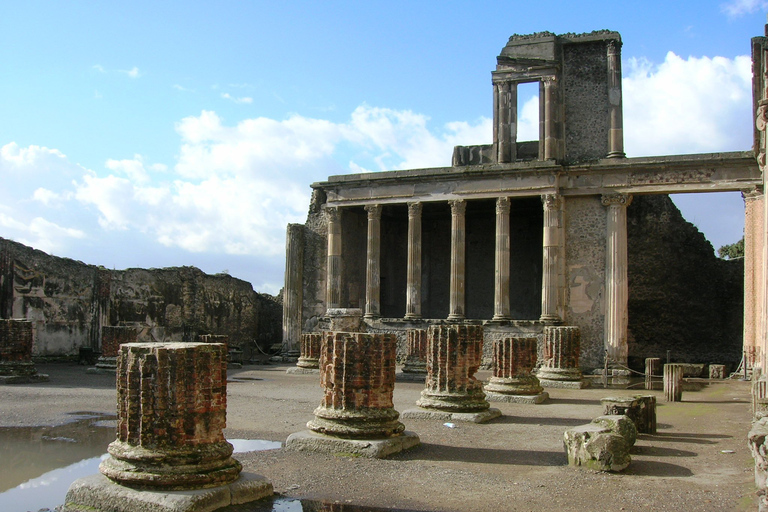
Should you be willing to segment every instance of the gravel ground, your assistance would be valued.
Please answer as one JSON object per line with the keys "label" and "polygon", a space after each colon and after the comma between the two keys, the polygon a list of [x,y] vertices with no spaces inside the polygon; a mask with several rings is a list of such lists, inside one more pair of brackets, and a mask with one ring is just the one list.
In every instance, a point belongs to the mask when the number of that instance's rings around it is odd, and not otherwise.
{"label": "gravel ground", "polygon": [[[637,391],[596,389],[574,390],[550,389],[551,401],[540,405],[493,403],[504,415],[483,425],[459,423],[452,429],[435,420],[405,420],[406,428],[420,435],[422,446],[383,460],[274,450],[237,455],[246,469],[267,477],[280,495],[338,503],[424,511],[550,511],[623,510],[629,511],[682,510],[710,511],[756,510],[752,459],[745,443],[751,420],[749,382],[717,381],[696,392],[685,392],[681,403],[666,403],[658,390],[658,435],[639,435],[629,468],[618,474],[596,472],[567,467],[562,441],[563,432],[569,427],[583,424],[602,414],[600,397],[633,395]],[[247,366],[240,370],[230,370],[227,437],[284,441],[289,434],[304,429],[321,397],[318,375],[286,375],[286,366]],[[72,413],[86,411],[115,414],[114,376],[89,375],[81,365],[51,364],[39,366],[39,371],[51,375],[50,383],[0,386],[0,427],[59,425],[72,420]],[[400,411],[413,407],[424,384],[397,381],[394,406]],[[489,372],[480,372],[478,378],[489,378]]]}

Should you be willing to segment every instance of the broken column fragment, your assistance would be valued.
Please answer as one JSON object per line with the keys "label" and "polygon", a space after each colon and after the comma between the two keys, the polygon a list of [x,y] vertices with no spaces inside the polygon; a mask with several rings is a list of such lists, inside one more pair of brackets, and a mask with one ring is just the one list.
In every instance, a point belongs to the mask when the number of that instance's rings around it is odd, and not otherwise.
{"label": "broken column fragment", "polygon": [[590,385],[584,379],[579,367],[580,347],[580,328],[573,326],[545,326],[544,331],[544,361],[537,374],[542,386],[559,388],[580,389]]}
{"label": "broken column fragment", "polygon": [[537,378],[532,372],[537,360],[537,349],[538,341],[536,337],[508,337],[494,341],[493,360],[493,375],[485,386],[486,399],[493,401],[539,404],[546,400],[549,395],[544,391]]}
{"label": "broken column fragment", "polygon": [[322,333],[302,333],[300,341],[300,354],[296,366],[285,370],[289,374],[319,374],[319,358],[320,356]]}
{"label": "broken column fragment", "polygon": [[32,349],[34,341],[33,323],[27,320],[19,319],[0,319],[0,384],[8,384],[41,382],[48,381],[48,375],[38,373],[32,358]]}
{"label": "broken column fragment", "polygon": [[166,502],[173,501],[174,511],[198,510],[201,500],[215,504],[210,510],[237,503],[246,503],[272,494],[272,485],[262,477],[251,474],[241,474],[242,465],[231,457],[234,448],[223,436],[226,419],[226,345],[217,343],[133,343],[120,345],[117,367],[117,396],[118,412],[117,439],[108,446],[109,457],[102,462],[99,468],[101,474],[76,480],[67,493],[65,510],[102,510],[102,505],[109,504],[108,510],[170,510]]}
{"label": "broken column fragment", "polygon": [[398,421],[399,413],[393,408],[393,392],[395,380],[396,338],[393,334],[373,334],[329,331],[323,333],[319,362],[321,382],[324,392],[321,404],[314,411],[315,418],[307,423],[310,430],[292,434],[286,441],[286,449],[300,451],[304,450],[331,453],[348,453],[377,458],[383,457],[420,444],[418,436],[411,432],[406,432],[402,423]]}
{"label": "broken column fragment", "polygon": [[664,364],[663,371],[663,384],[666,402],[677,402],[682,401],[684,365],[680,364]]}
{"label": "broken column fragment", "polygon": [[426,387],[421,393],[421,397],[417,402],[418,409],[410,409],[403,412],[403,418],[432,418],[444,420],[470,421],[480,423],[488,421],[501,415],[499,409],[491,408],[483,393],[482,383],[474,377],[481,363],[483,340],[483,326],[455,324],[453,325],[433,325],[428,328],[427,370]]}
{"label": "broken column fragment", "polygon": [[115,373],[117,366],[117,359],[120,345],[127,343],[135,343],[137,340],[137,331],[134,327],[122,326],[101,326],[101,353],[96,363],[95,368],[88,368],[87,373],[100,373],[104,372]]}

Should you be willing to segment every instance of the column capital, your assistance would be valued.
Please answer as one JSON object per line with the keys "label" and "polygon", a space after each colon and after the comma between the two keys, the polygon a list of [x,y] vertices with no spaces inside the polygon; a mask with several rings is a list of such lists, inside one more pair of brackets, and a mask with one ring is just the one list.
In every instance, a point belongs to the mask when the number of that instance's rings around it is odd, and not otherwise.
{"label": "column capital", "polygon": [[632,201],[633,196],[629,194],[607,194],[601,196],[601,201],[604,206],[615,206],[619,207],[623,206],[625,207],[630,205]]}
{"label": "column capital", "polygon": [[423,205],[421,202],[408,202],[407,204],[409,217],[419,216],[422,213]]}
{"label": "column capital", "polygon": [[380,219],[382,210],[382,206],[377,204],[371,204],[363,206],[368,215],[368,220]]}
{"label": "column capital", "polygon": [[452,215],[461,215],[465,214],[466,210],[466,200],[459,199],[457,200],[449,200],[448,202],[450,206]]}
{"label": "column capital", "polygon": [[498,197],[496,203],[496,214],[506,214],[510,212],[510,201],[508,197]]}
{"label": "column capital", "polygon": [[324,210],[327,222],[336,222],[339,220],[339,216],[340,208],[336,206],[325,206]]}
{"label": "column capital", "polygon": [[761,198],[763,197],[763,187],[758,185],[749,189],[745,189],[741,191],[742,199],[746,202]]}
{"label": "column capital", "polygon": [[542,194],[541,197],[542,202],[544,205],[545,209],[549,210],[556,209],[560,207],[562,202],[562,197],[558,194]]}

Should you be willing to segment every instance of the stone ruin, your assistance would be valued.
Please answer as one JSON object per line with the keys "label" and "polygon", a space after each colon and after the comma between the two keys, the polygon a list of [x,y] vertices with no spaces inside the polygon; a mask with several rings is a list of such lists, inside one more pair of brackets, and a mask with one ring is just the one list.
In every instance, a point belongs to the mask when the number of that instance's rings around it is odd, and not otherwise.
{"label": "stone ruin", "polygon": [[102,326],[101,331],[101,352],[94,368],[89,368],[87,373],[100,373],[104,372],[113,373],[117,370],[117,359],[119,352],[119,347],[123,344],[137,342],[137,338],[138,334],[136,329],[132,327],[122,326]]}
{"label": "stone ruin", "polygon": [[32,358],[32,350],[34,342],[34,334],[32,322],[24,320],[0,319],[0,384],[6,384],[27,383],[48,381],[48,375],[38,373]]}
{"label": "stone ruin", "polygon": [[117,439],[108,446],[109,457],[100,464],[100,474],[76,480],[67,492],[64,512],[85,510],[119,512],[150,510],[181,512],[217,509],[228,505],[244,503],[272,495],[272,485],[261,476],[242,472],[242,465],[232,457],[233,446],[224,439],[223,430],[226,424],[227,353],[225,345],[214,343],[133,343],[120,346],[117,367],[117,410],[118,414]]}
{"label": "stone ruin", "polygon": [[488,401],[497,401],[536,404],[542,403],[549,397],[548,393],[544,392],[538,378],[532,373],[537,361],[538,338],[534,337],[511,337],[494,341],[493,366],[493,375],[484,388]]}
{"label": "stone ruin", "polygon": [[584,380],[579,366],[580,348],[580,328],[573,326],[549,326],[544,329],[544,358],[537,374],[542,385],[547,387],[580,389],[587,386],[588,382]]}

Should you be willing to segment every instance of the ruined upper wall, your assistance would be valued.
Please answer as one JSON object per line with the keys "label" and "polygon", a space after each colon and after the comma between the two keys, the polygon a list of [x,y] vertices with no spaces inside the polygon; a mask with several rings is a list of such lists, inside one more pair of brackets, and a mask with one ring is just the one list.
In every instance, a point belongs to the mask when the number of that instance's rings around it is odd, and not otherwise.
{"label": "ruined upper wall", "polygon": [[0,318],[25,318],[35,323],[35,356],[63,356],[75,354],[82,347],[100,349],[100,326],[129,326],[137,328],[139,341],[171,341],[194,340],[198,334],[219,334],[229,336],[230,344],[238,347],[252,340],[265,347],[280,339],[282,308],[275,298],[254,292],[250,284],[225,274],[208,275],[194,267],[148,269],[110,270],[65,258],[56,257],[12,241],[0,238]]}

